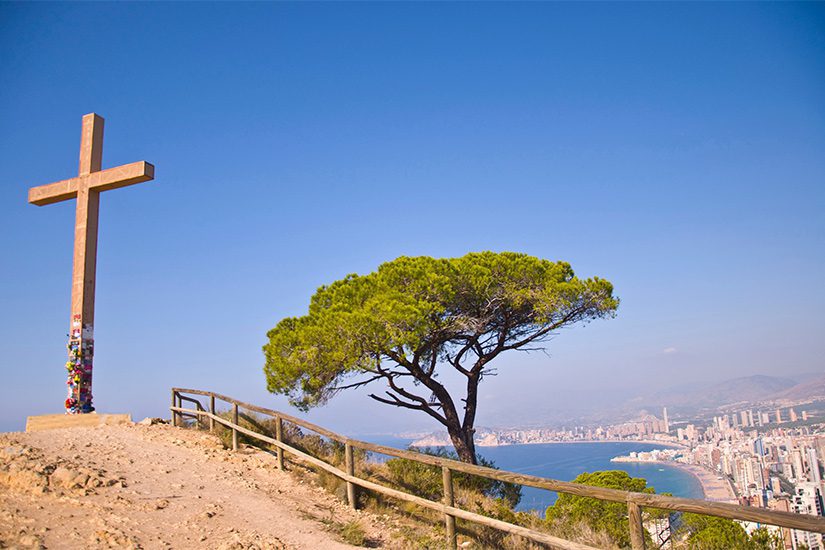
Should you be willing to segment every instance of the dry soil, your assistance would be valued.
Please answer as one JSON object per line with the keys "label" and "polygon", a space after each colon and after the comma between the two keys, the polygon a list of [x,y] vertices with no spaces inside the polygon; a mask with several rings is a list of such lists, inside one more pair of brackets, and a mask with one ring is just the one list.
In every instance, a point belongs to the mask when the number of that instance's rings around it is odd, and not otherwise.
{"label": "dry soil", "polygon": [[322,549],[352,548],[341,542],[334,526],[357,520],[373,546],[393,546],[378,517],[348,508],[342,501],[299,476],[277,470],[274,457],[259,449],[224,450],[218,439],[206,433],[158,424],[65,429],[30,433],[0,433],[0,548],[111,548]]}

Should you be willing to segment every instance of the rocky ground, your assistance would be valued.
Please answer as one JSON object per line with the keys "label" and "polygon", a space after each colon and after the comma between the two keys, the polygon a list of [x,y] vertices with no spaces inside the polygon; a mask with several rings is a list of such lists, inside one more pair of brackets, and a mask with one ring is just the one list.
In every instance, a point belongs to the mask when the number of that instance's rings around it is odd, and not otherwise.
{"label": "rocky ground", "polygon": [[274,456],[254,448],[244,448],[235,453],[223,449],[217,437],[201,432],[157,424],[64,429],[30,433],[0,433],[0,548],[108,548],[325,549],[350,548],[337,533],[342,525],[357,523],[365,533],[370,546],[392,546],[390,533],[381,525],[380,518],[364,512],[351,510],[341,501],[303,478],[276,469]]}

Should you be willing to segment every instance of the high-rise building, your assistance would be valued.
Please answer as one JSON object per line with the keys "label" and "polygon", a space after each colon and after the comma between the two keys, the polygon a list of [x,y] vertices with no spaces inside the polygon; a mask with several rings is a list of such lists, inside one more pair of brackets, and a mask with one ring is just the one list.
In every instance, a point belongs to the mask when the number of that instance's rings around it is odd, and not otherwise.
{"label": "high-rise building", "polygon": [[780,481],[778,477],[772,477],[771,476],[770,481],[771,488],[774,494],[777,495],[781,494],[782,492]]}
{"label": "high-rise building", "polygon": [[[791,511],[791,505],[788,499],[784,497],[772,500],[768,503],[768,507],[773,510],[782,511],[786,512]],[[790,528],[776,528],[781,534],[781,540],[785,544],[781,547],[787,550],[791,550],[794,548],[793,543],[793,539]],[[776,480],[778,484],[778,478],[772,478],[772,481]],[[777,495],[780,491],[774,491]]]}
{"label": "high-rise building", "polygon": [[669,423],[667,409],[665,406],[663,409],[664,433],[669,433]]}
{"label": "high-rise building", "polygon": [[798,419],[796,411],[792,408],[790,410],[789,408],[790,422],[796,422]]}
{"label": "high-rise building", "polygon": [[776,411],[776,423],[780,423],[782,422],[781,415],[781,411],[782,410],[778,409]]}
{"label": "high-rise building", "polygon": [[793,479],[799,482],[805,480],[805,472],[803,462],[802,453],[800,449],[796,448],[791,451],[791,463],[793,470]]}
{"label": "high-rise building", "polygon": [[718,448],[714,447],[711,452],[711,462],[713,466],[717,471],[721,469],[722,463],[722,451]]}
{"label": "high-rise building", "polygon": [[765,456],[764,447],[764,443],[761,437],[754,440],[754,452],[760,460]]}
{"label": "high-rise building", "polygon": [[807,448],[807,458],[809,470],[809,480],[814,483],[820,483],[821,481],[819,462],[815,448]]}
{"label": "high-rise building", "polygon": [[[792,498],[792,504],[793,510],[797,513],[823,516],[823,504],[822,495],[818,484],[810,483],[802,483],[797,485],[795,493]],[[823,548],[821,543],[822,539],[819,535],[793,529],[792,532],[793,539],[796,547],[801,544],[805,544],[810,550],[822,550]]]}

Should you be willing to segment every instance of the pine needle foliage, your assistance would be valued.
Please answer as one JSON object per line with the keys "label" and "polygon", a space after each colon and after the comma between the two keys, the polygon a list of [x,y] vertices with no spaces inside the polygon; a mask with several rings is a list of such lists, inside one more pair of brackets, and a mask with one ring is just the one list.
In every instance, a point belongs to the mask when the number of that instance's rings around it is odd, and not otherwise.
{"label": "pine needle foliage", "polygon": [[[269,392],[287,395],[294,406],[304,410],[324,403],[341,390],[384,382],[384,391],[369,395],[381,403],[426,413],[445,427],[460,459],[475,464],[474,427],[478,401],[478,383],[495,372],[491,363],[499,354],[513,350],[535,350],[560,328],[614,315],[619,303],[610,282],[601,278],[578,279],[567,262],[554,262],[519,253],[480,252],[457,258],[401,257],[364,276],[353,274],[319,289],[311,299],[308,315],[283,319],[268,334],[269,341],[263,348],[266,359],[264,368]],[[454,369],[466,378],[464,395],[453,395],[437,378],[442,369]]]}

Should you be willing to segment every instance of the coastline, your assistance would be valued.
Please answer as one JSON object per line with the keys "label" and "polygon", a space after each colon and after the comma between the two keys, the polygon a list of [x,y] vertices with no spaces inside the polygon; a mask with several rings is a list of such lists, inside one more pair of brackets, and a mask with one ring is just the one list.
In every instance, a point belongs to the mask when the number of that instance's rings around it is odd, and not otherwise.
{"label": "coastline", "polygon": [[661,462],[674,465],[688,472],[698,479],[703,489],[705,496],[705,500],[716,502],[721,502],[738,504],[738,500],[729,481],[723,476],[705,467],[693,464],[686,464],[678,462]]}
{"label": "coastline", "polygon": [[504,444],[506,445],[495,445],[495,446],[518,445],[543,444],[565,444],[588,443],[634,443],[654,445],[664,447],[678,449],[686,448],[685,446],[677,443],[664,441],[643,439],[598,439],[594,440],[570,440],[539,442]]}
{"label": "coastline", "polygon": [[715,502],[738,504],[738,500],[729,481],[718,473],[703,466],[698,465],[666,460],[636,460],[622,457],[618,462],[622,462],[644,464],[653,464],[668,465],[682,470],[690,474],[700,482],[704,496],[704,500]]}
{"label": "coastline", "polygon": [[[738,499],[729,481],[718,473],[703,466],[667,460],[636,460],[623,457],[620,462],[630,462],[648,464],[658,464],[677,468],[692,475],[699,483],[704,495],[703,500],[715,502],[738,504]],[[523,445],[541,445],[587,443],[635,443],[646,444],[675,449],[683,449],[687,447],[677,443],[653,440],[600,439],[598,440],[552,441],[521,443],[511,443],[492,445],[485,445],[480,441],[476,443],[477,447],[484,448],[490,448]]]}
{"label": "coastline", "polygon": [[[486,444],[481,440],[476,441],[476,447],[501,447],[521,445],[539,445],[562,444],[595,443],[634,443],[654,445],[668,448],[679,449],[683,449],[688,448],[678,443],[657,440],[637,439],[592,439],[590,440],[562,440],[508,443]],[[453,445],[448,442],[431,443],[429,442],[419,443],[421,440],[410,442],[409,446],[418,448],[429,447],[449,447]]]}

